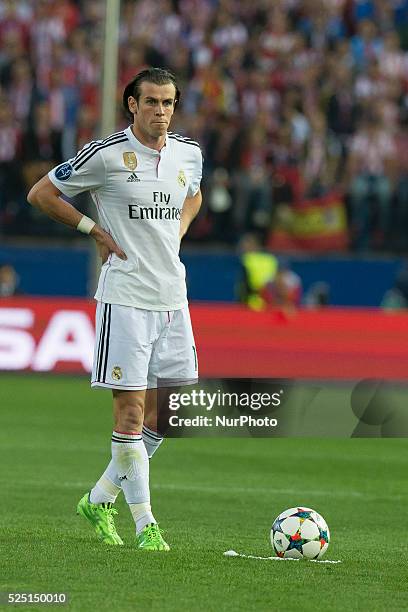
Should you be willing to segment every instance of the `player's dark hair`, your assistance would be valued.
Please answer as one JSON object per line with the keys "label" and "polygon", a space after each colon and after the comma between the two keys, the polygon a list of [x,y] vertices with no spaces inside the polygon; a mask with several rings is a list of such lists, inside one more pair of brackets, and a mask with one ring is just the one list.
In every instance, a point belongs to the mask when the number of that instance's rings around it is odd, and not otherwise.
{"label": "player's dark hair", "polygon": [[141,92],[140,88],[142,82],[148,82],[160,85],[165,85],[171,83],[174,85],[176,91],[175,96],[175,105],[177,104],[180,98],[180,91],[177,85],[175,76],[168,70],[160,68],[148,68],[138,73],[131,82],[126,85],[123,94],[123,106],[126,114],[129,118],[133,118],[133,113],[129,110],[128,100],[129,96],[133,96],[138,103]]}

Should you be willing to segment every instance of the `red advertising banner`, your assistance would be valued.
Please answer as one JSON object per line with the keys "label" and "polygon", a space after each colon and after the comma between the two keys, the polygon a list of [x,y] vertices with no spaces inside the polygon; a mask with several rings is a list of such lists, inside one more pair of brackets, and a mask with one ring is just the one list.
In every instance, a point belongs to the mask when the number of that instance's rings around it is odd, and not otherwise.
{"label": "red advertising banner", "polygon": [[62,372],[90,372],[92,367],[94,337],[94,320],[95,302],[79,299],[58,299],[48,300],[40,298],[11,298],[0,300],[0,370],[29,370],[41,372],[57,371]]}
{"label": "red advertising banner", "polygon": [[[408,313],[386,313],[378,310],[339,309],[301,310],[290,317],[276,311],[254,312],[238,305],[192,304],[191,311],[199,358],[200,374],[204,377],[280,377],[314,379],[342,379],[379,378],[394,380],[406,380],[408,372]],[[95,303],[91,300],[63,299],[9,298],[0,301],[0,370],[17,371],[86,373],[91,371],[93,355]]]}

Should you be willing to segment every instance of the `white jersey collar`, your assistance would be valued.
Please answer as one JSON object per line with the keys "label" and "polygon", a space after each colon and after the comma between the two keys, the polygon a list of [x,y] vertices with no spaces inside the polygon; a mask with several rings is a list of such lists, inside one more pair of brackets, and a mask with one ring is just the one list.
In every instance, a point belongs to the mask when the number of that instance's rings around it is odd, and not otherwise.
{"label": "white jersey collar", "polygon": [[166,132],[165,143],[160,152],[155,149],[148,147],[140,142],[136,137],[133,132],[131,128],[133,126],[129,126],[124,132],[128,137],[135,149],[146,154],[156,156],[161,155],[165,150],[167,146],[168,142],[168,136]]}

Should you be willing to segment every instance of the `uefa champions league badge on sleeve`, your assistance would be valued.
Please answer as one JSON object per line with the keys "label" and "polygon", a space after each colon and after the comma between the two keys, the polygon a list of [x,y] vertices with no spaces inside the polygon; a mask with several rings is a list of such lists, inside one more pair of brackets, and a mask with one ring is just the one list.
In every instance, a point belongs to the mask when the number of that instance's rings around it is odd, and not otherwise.
{"label": "uefa champions league badge on sleeve", "polygon": [[68,180],[72,174],[73,170],[73,169],[70,163],[66,162],[57,167],[55,171],[55,175],[58,180],[63,181]]}

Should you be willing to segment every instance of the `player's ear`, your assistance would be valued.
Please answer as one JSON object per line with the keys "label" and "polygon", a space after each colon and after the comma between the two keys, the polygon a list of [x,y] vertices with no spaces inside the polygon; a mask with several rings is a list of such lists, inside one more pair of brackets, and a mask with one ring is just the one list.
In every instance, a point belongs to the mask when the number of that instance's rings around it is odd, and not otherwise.
{"label": "player's ear", "polygon": [[136,114],[137,112],[137,107],[138,107],[136,99],[132,96],[129,96],[128,99],[128,107],[131,113]]}

